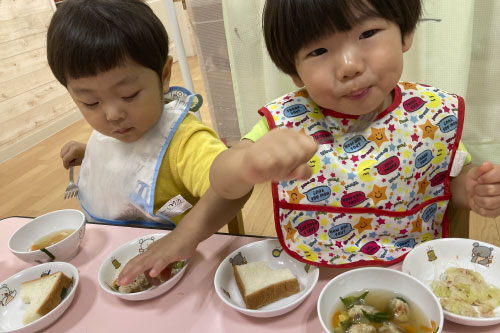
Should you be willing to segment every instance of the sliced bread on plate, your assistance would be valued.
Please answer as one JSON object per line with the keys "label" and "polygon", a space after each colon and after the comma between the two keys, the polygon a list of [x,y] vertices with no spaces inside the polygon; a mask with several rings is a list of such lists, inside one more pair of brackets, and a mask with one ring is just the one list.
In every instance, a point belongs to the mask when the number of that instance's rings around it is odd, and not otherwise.
{"label": "sliced bread on plate", "polygon": [[293,275],[289,269],[280,269],[274,270],[270,268],[267,262],[261,261],[238,265],[234,265],[233,268],[236,281],[243,299],[248,309],[257,309],[283,298],[290,296],[299,292],[300,288],[297,278]]}
{"label": "sliced bread on plate", "polygon": [[63,289],[68,289],[73,280],[61,272],[57,272],[52,274],[43,276],[37,279],[25,282],[21,284],[21,298],[24,303],[29,303],[30,305],[23,316],[23,324],[28,324],[40,318],[48,313],[60,304],[62,300]]}

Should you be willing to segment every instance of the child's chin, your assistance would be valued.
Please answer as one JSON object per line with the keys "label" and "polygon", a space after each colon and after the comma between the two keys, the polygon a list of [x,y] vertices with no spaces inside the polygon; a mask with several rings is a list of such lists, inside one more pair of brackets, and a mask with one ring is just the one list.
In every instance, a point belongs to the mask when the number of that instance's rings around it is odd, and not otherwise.
{"label": "child's chin", "polygon": [[137,136],[127,135],[125,136],[121,135],[119,136],[115,135],[112,137],[124,143],[131,143],[135,142],[139,140],[141,136]]}
{"label": "child's chin", "polygon": [[138,140],[142,137],[144,133],[138,133],[138,131],[134,129],[130,129],[132,130],[125,132],[127,133],[119,133],[113,132],[110,136],[122,142],[126,143],[130,143],[134,142]]}

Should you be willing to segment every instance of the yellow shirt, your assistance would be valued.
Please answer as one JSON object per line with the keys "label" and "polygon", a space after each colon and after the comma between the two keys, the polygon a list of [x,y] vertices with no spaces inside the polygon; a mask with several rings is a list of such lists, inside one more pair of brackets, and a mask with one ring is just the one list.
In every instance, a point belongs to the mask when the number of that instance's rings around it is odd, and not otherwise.
{"label": "yellow shirt", "polygon": [[[250,132],[245,135],[242,139],[246,139],[254,142],[257,140],[269,131],[269,126],[267,121],[265,117],[262,117],[252,129]],[[458,150],[466,152],[467,154],[464,164],[465,165],[469,164],[471,161],[471,156],[460,140]]]}
{"label": "yellow shirt", "polygon": [[[154,213],[172,198],[179,194],[193,206],[210,186],[209,177],[209,171],[212,163],[216,156],[227,148],[224,144],[218,137],[214,130],[204,124],[192,114],[188,113],[185,119],[180,125],[174,135],[168,147],[159,170],[155,192]],[[177,224],[185,214],[184,213],[171,219]]]}

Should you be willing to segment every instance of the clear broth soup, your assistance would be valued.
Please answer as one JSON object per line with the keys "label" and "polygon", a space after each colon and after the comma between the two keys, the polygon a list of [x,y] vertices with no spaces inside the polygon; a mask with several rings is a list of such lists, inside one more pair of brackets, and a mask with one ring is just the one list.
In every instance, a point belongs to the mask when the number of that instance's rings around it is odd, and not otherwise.
{"label": "clear broth soup", "polygon": [[29,251],[34,251],[42,249],[55,244],[61,241],[71,235],[75,230],[76,229],[64,229],[49,234],[45,236],[44,236],[38,240],[30,247]]}
{"label": "clear broth soup", "polygon": [[[379,332],[383,322],[389,322],[403,329],[403,332],[422,333],[437,332],[438,328],[436,322],[429,320],[423,310],[405,296],[386,290],[370,289],[346,295],[342,298],[355,297],[360,297],[363,293],[368,292],[361,305],[371,306],[375,308],[377,314],[386,314],[389,318],[383,319],[379,322],[366,318],[366,322],[377,330],[373,332]],[[332,321],[333,333],[344,333],[349,332],[349,324],[340,325],[347,318],[352,321],[352,319],[348,316],[346,307],[340,299],[333,310]],[[406,302],[409,307],[410,311],[409,319],[402,322],[396,321],[390,310],[389,303],[392,298],[397,298]],[[391,331],[380,330],[384,332],[389,332]]]}

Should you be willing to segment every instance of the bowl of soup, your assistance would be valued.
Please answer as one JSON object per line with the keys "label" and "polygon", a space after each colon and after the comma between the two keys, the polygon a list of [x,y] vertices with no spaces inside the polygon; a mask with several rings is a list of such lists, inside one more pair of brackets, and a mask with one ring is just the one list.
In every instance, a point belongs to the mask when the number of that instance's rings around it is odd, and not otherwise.
{"label": "bowl of soup", "polygon": [[367,267],[350,270],[337,276],[328,282],[322,290],[318,299],[317,307],[318,316],[325,331],[335,333],[370,332],[432,332],[441,333],[444,319],[442,309],[437,298],[428,287],[418,280],[406,274],[391,268]]}
{"label": "bowl of soup", "polygon": [[37,264],[55,261],[68,261],[75,257],[79,250],[85,234],[85,230],[86,220],[84,215],[81,211],[72,209],[65,209],[48,213],[38,217],[28,222],[17,230],[10,238],[8,244],[9,250],[20,259],[31,264]]}

